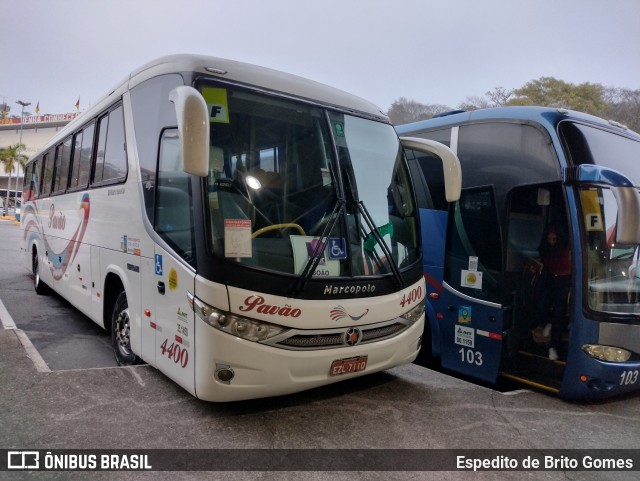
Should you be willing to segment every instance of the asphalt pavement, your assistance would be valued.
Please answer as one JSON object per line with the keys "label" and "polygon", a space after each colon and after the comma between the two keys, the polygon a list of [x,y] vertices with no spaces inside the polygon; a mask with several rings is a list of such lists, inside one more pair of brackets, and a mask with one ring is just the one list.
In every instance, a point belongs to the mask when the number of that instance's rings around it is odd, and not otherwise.
{"label": "asphalt pavement", "polygon": [[[417,471],[408,464],[406,470],[367,470],[365,453],[381,458],[419,453],[436,457],[472,449],[491,449],[492,455],[520,450],[526,454],[551,449],[580,449],[580,456],[603,449],[638,449],[640,445],[640,396],[636,395],[596,403],[572,404],[540,392],[521,390],[504,394],[411,364],[380,373],[288,396],[224,404],[206,403],[194,398],[150,366],[51,369],[30,338],[39,333],[21,329],[21,316],[34,316],[25,306],[11,305],[16,289],[29,289],[29,273],[12,270],[19,260],[5,241],[15,237],[15,224],[0,223],[0,301],[0,319],[5,328],[0,329],[0,450],[163,450],[166,456],[179,458],[191,452],[222,457],[228,448],[230,457],[243,453],[289,454],[289,450],[304,449],[321,457],[329,453],[361,456],[353,461],[358,470],[277,471],[267,470],[188,471],[133,471],[75,472],[67,470],[36,472],[0,470],[0,480],[37,479],[137,479],[322,480],[401,480],[462,479],[611,480],[638,479],[638,461],[633,472],[596,470],[511,471],[507,469],[476,472],[458,468],[445,471]],[[1,469],[9,461],[0,459]],[[207,459],[210,467],[218,461]],[[38,313],[46,319],[49,312]]]}

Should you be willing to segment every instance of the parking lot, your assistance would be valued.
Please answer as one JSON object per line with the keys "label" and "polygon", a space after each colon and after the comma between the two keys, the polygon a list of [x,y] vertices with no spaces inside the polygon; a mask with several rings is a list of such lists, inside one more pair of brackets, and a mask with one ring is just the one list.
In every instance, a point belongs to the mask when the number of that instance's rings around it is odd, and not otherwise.
{"label": "parking lot", "polygon": [[[554,479],[606,480],[637,479],[639,463],[633,459],[633,471],[577,470],[561,463],[550,471],[491,469],[478,473],[449,464],[449,458],[473,449],[490,450],[487,455],[537,455],[547,450],[579,449],[576,455],[584,457],[601,449],[632,450],[624,453],[637,457],[640,440],[640,395],[587,404],[571,404],[540,392],[521,390],[502,393],[411,364],[384,372],[293,395],[227,404],[201,403],[150,366],[114,367],[108,336],[57,296],[36,296],[29,274],[21,264],[19,248],[21,230],[12,223],[0,222],[0,318],[4,327],[0,332],[0,450],[91,450],[97,453],[123,449],[149,453],[163,471],[86,473],[62,471],[38,472],[36,479],[287,479],[389,480],[394,479]],[[279,461],[279,456],[299,455],[302,448],[313,471],[302,470],[299,464]],[[437,470],[437,464],[419,463],[417,454],[444,459],[446,470]],[[247,471],[228,462],[245,454],[248,469],[270,463],[266,469]],[[186,459],[193,452],[193,464],[170,470],[169,458]],[[0,479],[31,479],[29,472],[3,471]],[[353,455],[352,469],[343,461]],[[421,471],[423,465],[435,467],[433,471]],[[406,468],[398,470],[406,456]],[[222,456],[217,460],[202,457]]]}

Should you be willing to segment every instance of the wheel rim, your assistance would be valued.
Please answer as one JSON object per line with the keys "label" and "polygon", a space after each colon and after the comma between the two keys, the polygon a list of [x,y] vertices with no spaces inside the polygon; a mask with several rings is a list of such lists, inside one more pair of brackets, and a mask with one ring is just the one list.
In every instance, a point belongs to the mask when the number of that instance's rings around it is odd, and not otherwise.
{"label": "wheel rim", "polygon": [[34,278],[36,286],[39,285],[40,281],[39,270],[39,262],[36,254],[33,259],[33,270]]}
{"label": "wheel rim", "polygon": [[131,354],[130,341],[130,322],[128,310],[127,308],[118,314],[115,324],[115,332],[118,349],[123,355],[128,356]]}

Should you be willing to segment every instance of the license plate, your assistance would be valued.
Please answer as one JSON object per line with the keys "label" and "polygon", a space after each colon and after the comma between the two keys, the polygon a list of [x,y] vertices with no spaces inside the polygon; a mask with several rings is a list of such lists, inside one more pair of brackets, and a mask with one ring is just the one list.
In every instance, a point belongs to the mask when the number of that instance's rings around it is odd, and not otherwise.
{"label": "license plate", "polygon": [[368,356],[360,356],[358,357],[350,358],[348,359],[336,360],[332,362],[330,370],[330,376],[334,376],[339,375],[353,373],[365,370],[368,360]]}

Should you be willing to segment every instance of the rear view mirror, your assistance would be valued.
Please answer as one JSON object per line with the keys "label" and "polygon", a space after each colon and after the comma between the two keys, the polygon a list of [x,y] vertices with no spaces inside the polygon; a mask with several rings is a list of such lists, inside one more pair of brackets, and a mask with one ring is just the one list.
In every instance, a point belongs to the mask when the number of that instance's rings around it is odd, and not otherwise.
{"label": "rear view mirror", "polygon": [[628,245],[640,243],[640,195],[635,187],[612,187],[612,192],[618,205],[618,217],[616,225],[616,244],[623,244]]}
{"label": "rear view mirror", "polygon": [[201,94],[193,88],[188,86],[178,86],[169,93],[169,100],[173,102],[178,123],[180,154],[183,172],[204,177],[208,176],[209,162],[209,119],[207,105]]}
{"label": "rear view mirror", "polygon": [[427,154],[436,156],[441,159],[444,173],[445,197],[448,202],[455,202],[460,198],[462,178],[460,162],[455,153],[448,147],[438,142],[420,138],[406,137],[400,137],[403,148],[410,149]]}

